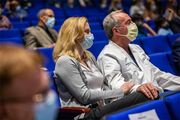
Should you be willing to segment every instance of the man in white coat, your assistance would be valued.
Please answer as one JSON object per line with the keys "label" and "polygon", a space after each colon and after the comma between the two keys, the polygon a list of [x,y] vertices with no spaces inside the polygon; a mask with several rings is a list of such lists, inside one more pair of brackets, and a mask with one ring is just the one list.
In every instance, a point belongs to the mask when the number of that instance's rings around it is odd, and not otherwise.
{"label": "man in white coat", "polygon": [[149,57],[148,57],[140,46],[134,44],[130,44],[130,42],[134,40],[137,37],[138,31],[136,24],[132,22],[131,18],[125,13],[121,11],[115,11],[106,16],[106,17],[103,22],[103,26],[107,36],[108,36],[109,40],[109,44],[105,46],[98,57],[98,63],[102,71],[105,75],[106,79],[106,81],[105,81],[109,87],[113,89],[116,88],[120,88],[124,83],[128,82],[132,82],[135,84],[131,90],[130,92],[133,92],[138,91],[143,93],[149,98],[153,99],[157,98],[159,93],[163,92],[164,89],[176,91],[180,91],[180,77],[178,77],[169,73],[166,73],[160,70],[149,61]]}

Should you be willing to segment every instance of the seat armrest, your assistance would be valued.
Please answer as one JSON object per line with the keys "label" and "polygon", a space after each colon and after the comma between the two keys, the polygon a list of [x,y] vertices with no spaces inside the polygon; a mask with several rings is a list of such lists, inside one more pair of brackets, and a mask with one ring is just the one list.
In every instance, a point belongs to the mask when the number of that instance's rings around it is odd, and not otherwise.
{"label": "seat armrest", "polygon": [[78,107],[62,107],[64,108],[60,108],[59,111],[62,112],[71,112],[82,113],[86,113],[90,112],[90,108]]}

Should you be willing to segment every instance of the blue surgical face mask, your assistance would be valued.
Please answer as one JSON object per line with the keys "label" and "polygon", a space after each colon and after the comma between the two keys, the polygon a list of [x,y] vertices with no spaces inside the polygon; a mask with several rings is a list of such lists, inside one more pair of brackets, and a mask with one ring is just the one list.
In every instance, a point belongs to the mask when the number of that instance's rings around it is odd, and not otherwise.
{"label": "blue surgical face mask", "polygon": [[45,23],[48,28],[53,28],[55,24],[55,18],[53,17],[49,17],[46,23]]}
{"label": "blue surgical face mask", "polygon": [[50,91],[49,93],[48,91],[48,95],[45,97],[45,101],[44,99],[43,102],[36,103],[35,106],[35,120],[55,120],[57,116],[58,109],[58,105],[56,101],[58,99],[56,93],[55,95],[54,91]]}
{"label": "blue surgical face mask", "polygon": [[85,49],[89,49],[93,44],[94,36],[91,32],[90,34],[85,35],[85,39],[84,40],[81,44],[81,46]]}

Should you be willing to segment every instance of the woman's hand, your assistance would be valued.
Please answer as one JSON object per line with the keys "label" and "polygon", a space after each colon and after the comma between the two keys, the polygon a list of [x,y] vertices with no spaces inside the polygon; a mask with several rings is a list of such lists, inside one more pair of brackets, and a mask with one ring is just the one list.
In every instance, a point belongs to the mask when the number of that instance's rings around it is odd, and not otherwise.
{"label": "woman's hand", "polygon": [[124,83],[121,87],[122,91],[125,93],[123,94],[127,94],[131,89],[134,85],[132,82],[128,82]]}

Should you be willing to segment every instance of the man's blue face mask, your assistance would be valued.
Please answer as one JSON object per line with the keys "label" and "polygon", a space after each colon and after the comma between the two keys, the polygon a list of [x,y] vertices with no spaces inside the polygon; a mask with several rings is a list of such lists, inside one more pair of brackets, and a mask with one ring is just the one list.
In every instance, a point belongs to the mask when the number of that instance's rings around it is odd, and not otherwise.
{"label": "man's blue face mask", "polygon": [[[57,116],[58,108],[58,104],[57,106],[56,100],[58,99],[56,93],[55,95],[54,91],[49,91],[48,93],[42,101],[35,103],[34,111],[35,113],[35,120],[55,120]],[[40,97],[39,99],[41,99]]]}
{"label": "man's blue face mask", "polygon": [[48,17],[48,19],[46,23],[45,23],[48,28],[53,28],[55,24],[55,18],[53,17]]}

